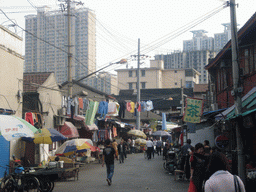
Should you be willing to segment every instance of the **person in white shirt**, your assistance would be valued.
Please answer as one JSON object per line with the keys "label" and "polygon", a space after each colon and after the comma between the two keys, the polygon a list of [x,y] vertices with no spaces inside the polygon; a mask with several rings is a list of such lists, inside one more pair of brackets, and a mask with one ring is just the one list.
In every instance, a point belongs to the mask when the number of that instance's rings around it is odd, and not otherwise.
{"label": "person in white shirt", "polygon": [[[227,158],[226,157],[223,153],[218,152],[214,152],[211,156],[210,158],[209,167],[209,172],[210,178],[206,181],[204,189],[205,189],[205,192],[231,192],[238,191],[245,192],[245,188],[243,183],[241,179],[237,176],[232,175],[229,171],[230,170]],[[237,190],[234,189],[237,188]]]}
{"label": "person in white shirt", "polygon": [[154,146],[152,141],[151,140],[150,141],[148,137],[146,142],[147,150],[147,154],[148,160],[151,159],[151,154],[153,150],[153,148]]}

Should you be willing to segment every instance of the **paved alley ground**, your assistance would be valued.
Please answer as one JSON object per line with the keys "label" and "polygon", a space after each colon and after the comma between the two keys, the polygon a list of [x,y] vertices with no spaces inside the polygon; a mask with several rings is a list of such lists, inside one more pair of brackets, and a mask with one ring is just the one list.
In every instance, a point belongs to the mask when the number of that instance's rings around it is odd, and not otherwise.
{"label": "paved alley ground", "polygon": [[113,182],[111,186],[108,186],[106,180],[106,166],[102,167],[98,162],[93,162],[80,168],[79,176],[79,180],[74,181],[73,179],[65,181],[61,181],[55,182],[54,192],[84,192],[82,191],[91,192],[134,192],[186,192],[188,189],[189,181],[174,181],[174,176],[167,173],[163,168],[163,163],[162,156],[155,155],[155,158],[150,160],[145,159],[143,153],[138,153],[136,154],[128,154],[127,158],[123,164],[120,164],[119,161],[115,161],[115,170],[113,178]]}

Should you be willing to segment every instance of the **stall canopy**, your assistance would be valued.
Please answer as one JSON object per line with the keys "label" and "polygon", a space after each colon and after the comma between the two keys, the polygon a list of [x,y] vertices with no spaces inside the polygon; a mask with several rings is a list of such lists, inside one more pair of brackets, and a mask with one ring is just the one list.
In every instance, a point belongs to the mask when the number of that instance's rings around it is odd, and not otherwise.
{"label": "stall canopy", "polygon": [[75,138],[79,137],[78,131],[76,127],[70,122],[65,122],[63,126],[61,127],[60,132],[62,134],[68,138]]}
{"label": "stall canopy", "polygon": [[86,126],[90,131],[94,131],[98,130],[98,128],[96,124],[91,124],[93,125],[86,125]]}
{"label": "stall canopy", "polygon": [[[244,113],[243,116],[247,115],[247,113],[251,113],[255,111],[254,110],[256,105],[256,87],[255,87],[251,89],[246,95],[242,97],[242,113]],[[216,119],[219,119],[224,117],[226,119],[231,119],[236,117],[235,110],[235,105],[233,105],[221,113],[215,116]]]}

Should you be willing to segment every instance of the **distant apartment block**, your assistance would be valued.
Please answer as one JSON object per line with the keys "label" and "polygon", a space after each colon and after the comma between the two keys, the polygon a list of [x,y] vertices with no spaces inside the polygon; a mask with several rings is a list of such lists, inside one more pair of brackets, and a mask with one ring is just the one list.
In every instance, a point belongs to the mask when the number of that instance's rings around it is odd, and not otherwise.
{"label": "distant apartment block", "polygon": [[186,52],[193,51],[210,50],[214,50],[214,38],[210,37],[209,37],[206,35],[207,31],[203,30],[198,30],[194,31],[190,31],[193,33],[193,38],[190,40],[184,40],[183,43],[183,51]]}
{"label": "distant apartment block", "polygon": [[[164,69],[162,60],[150,60],[150,68],[140,68],[140,89],[167,88],[180,88],[181,85],[187,88],[190,88],[199,83],[199,77],[200,73],[193,69]],[[120,69],[116,70],[117,72],[118,86],[121,89],[135,89],[136,93],[137,85],[137,68],[130,68],[128,69]]]}
{"label": "distant apartment block", "polygon": [[203,68],[208,64],[208,59],[215,57],[218,52],[223,48],[226,43],[230,40],[231,36],[230,24],[229,23],[225,24],[221,24],[224,26],[224,32],[222,33],[214,34],[214,38],[206,35],[207,31],[203,30],[199,30],[191,31],[193,34],[193,38],[190,40],[183,40],[183,51],[173,51],[175,52],[159,55],[155,55],[155,60],[162,60],[164,63],[164,69],[185,69],[192,68],[200,73],[199,82],[201,84],[208,84],[208,71]]}
{"label": "distant apartment block", "polygon": [[[67,34],[67,13],[55,10],[51,12],[49,7],[45,6],[37,9],[37,15],[29,15],[25,16],[25,27],[30,33],[26,33],[25,40],[25,72],[55,72],[55,76],[58,83],[62,83],[67,81],[67,65],[68,67],[67,50],[68,41]],[[72,64],[72,79],[78,79],[96,70],[96,20],[94,11],[86,8],[76,8],[72,5],[71,12],[72,15],[71,20]],[[48,42],[57,47],[50,46],[47,42]]]}
{"label": "distant apartment block", "polygon": [[221,33],[214,34],[214,50],[217,54],[220,51],[231,38],[231,25],[230,23],[226,23],[221,25],[225,26],[224,27],[224,31],[225,32]]}
{"label": "distant apartment block", "polygon": [[97,76],[87,79],[87,85],[89,85],[89,86],[99,90],[108,94],[113,94],[117,95],[119,91],[117,83],[117,76],[113,74],[111,74],[107,72],[100,72]]}

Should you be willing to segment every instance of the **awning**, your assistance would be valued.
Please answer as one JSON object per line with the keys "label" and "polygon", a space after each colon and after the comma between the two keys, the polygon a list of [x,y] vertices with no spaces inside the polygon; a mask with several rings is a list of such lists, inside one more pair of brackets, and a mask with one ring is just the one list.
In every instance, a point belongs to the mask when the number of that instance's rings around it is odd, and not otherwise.
{"label": "awning", "polygon": [[[81,115],[77,115],[76,117],[74,114],[73,118],[74,120],[81,121],[85,121],[85,117]],[[71,115],[66,115],[70,118],[71,118]]]}
{"label": "awning", "polygon": [[70,122],[65,122],[63,126],[61,127],[60,132],[61,133],[68,138],[75,138],[79,137],[78,131],[76,127]]}
{"label": "awning", "polygon": [[[243,113],[246,113],[248,111],[250,114],[251,112],[249,111],[253,110],[254,107],[255,109],[256,101],[256,87],[255,87],[251,89],[246,95],[242,97],[242,109]],[[221,113],[215,116],[216,119],[222,118],[224,117],[226,119],[231,119],[236,117],[235,110],[235,105],[233,105]],[[247,114],[245,114],[241,116],[245,116]]]}
{"label": "awning", "polygon": [[[250,110],[240,114],[241,116],[245,116],[250,114],[256,111],[256,109],[252,109],[254,110]],[[236,116],[232,116],[226,119],[227,120],[234,119],[238,117],[240,115],[234,115]]]}
{"label": "awning", "polygon": [[91,131],[99,130],[98,129],[98,128],[96,124],[91,124],[93,125],[86,125],[87,128]]}

